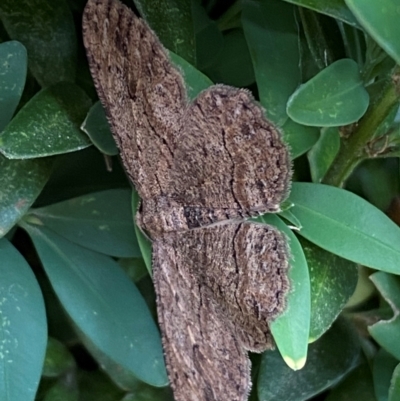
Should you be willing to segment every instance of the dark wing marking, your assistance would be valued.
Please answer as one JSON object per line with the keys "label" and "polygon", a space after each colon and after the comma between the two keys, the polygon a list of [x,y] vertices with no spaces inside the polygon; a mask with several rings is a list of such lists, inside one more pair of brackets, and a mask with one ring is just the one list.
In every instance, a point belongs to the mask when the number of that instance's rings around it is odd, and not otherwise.
{"label": "dark wing marking", "polygon": [[115,0],[88,0],[83,17],[83,36],[91,72],[101,101],[105,109],[126,170],[142,198],[150,198],[163,193],[169,180],[167,175],[172,158],[175,136],[179,129],[181,117],[186,103],[186,96],[182,77],[178,70],[172,66],[160,42],[144,21],[136,17],[130,8]]}

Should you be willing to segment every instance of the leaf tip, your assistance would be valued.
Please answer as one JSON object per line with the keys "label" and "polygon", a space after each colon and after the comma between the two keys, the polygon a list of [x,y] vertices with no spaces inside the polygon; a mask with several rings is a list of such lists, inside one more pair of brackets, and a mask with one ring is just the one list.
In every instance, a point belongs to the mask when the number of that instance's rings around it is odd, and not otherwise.
{"label": "leaf tip", "polygon": [[299,359],[295,360],[288,356],[283,356],[283,358],[286,364],[293,370],[298,370],[302,369],[305,365],[306,361],[306,357],[303,357]]}

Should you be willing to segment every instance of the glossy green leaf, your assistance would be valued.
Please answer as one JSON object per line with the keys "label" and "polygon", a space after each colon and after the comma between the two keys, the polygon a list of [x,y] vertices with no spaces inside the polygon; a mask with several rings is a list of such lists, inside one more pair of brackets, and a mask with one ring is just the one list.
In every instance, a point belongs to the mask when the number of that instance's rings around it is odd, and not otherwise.
{"label": "glossy green leaf", "polygon": [[300,82],[298,31],[294,7],[279,0],[270,0],[266,1],[256,0],[243,0],[242,23],[248,46],[252,59],[261,104],[266,108],[268,118],[280,126],[287,120],[286,105],[288,99]]}
{"label": "glossy green leaf", "polygon": [[288,118],[286,122],[281,129],[283,136],[284,141],[288,144],[290,150],[291,158],[294,159],[300,156],[306,152],[315,144],[319,137],[319,131],[316,127],[312,127],[301,125]]}
{"label": "glossy green leaf", "polygon": [[192,9],[191,2],[187,0],[134,0],[134,3],[141,15],[149,24],[165,47],[177,54],[195,66],[196,61],[195,54],[195,39],[192,15]]}
{"label": "glossy green leaf", "polygon": [[19,112],[13,119],[0,136],[0,152],[10,159],[24,159],[48,156],[80,150],[91,145],[90,140],[79,128],[89,109],[91,102],[87,95],[77,85],[70,83],[59,83],[40,92],[31,99]]}
{"label": "glossy green leaf", "polygon": [[357,27],[359,26],[357,20],[349,9],[346,5],[345,0],[323,0],[325,1],[317,0],[284,0],[293,4],[311,9],[329,16],[342,21],[350,25]]}
{"label": "glossy green leaf", "polygon": [[373,375],[375,395],[378,401],[388,401],[388,398],[390,383],[394,369],[398,365],[399,361],[383,349],[380,349],[375,356],[373,362]]}
{"label": "glossy green leaf", "polygon": [[207,88],[213,84],[211,80],[206,76],[194,67],[184,59],[180,57],[176,54],[169,52],[170,57],[172,62],[180,68],[183,73],[184,78],[189,99],[193,99],[203,90]]}
{"label": "glossy green leaf", "polygon": [[357,265],[324,250],[304,239],[300,239],[301,244],[309,267],[311,286],[311,313],[310,336],[310,342],[317,340],[321,335],[327,331],[344,307],[356,288],[358,276]]}
{"label": "glossy green leaf", "polygon": [[243,87],[248,86],[255,82],[253,66],[247,43],[242,29],[235,28],[224,33],[223,43],[223,47],[214,61],[205,71],[208,76],[215,82],[222,83],[236,87]]}
{"label": "glossy green leaf", "polygon": [[271,330],[281,355],[288,366],[292,369],[297,370],[302,368],[306,362],[310,323],[310,282],[307,263],[302,248],[297,239],[290,229],[276,215],[268,214],[257,219],[257,221],[275,226],[286,235],[289,241],[290,253],[291,254],[289,276],[291,288],[287,300],[287,305],[285,310],[271,325]]}
{"label": "glossy green leaf", "polygon": [[390,385],[389,392],[389,396],[388,401],[399,401],[400,399],[400,364],[398,364],[394,370]]}
{"label": "glossy green leaf", "polygon": [[122,388],[127,391],[132,389],[136,387],[138,382],[143,384],[133,373],[117,363],[103,352],[81,331],[76,327],[74,327],[82,343],[99,365],[104,372],[109,376],[118,387]]}
{"label": "glossy green leaf", "polygon": [[66,0],[55,0],[51,1],[43,0],[0,0],[0,17],[10,37],[21,42],[26,47],[29,57],[29,69],[42,87],[49,86],[61,81],[73,81],[75,77],[77,45],[75,29],[72,15]]}
{"label": "glossy green leaf", "polygon": [[358,336],[346,320],[342,319],[335,323],[329,331],[316,342],[310,345],[306,365],[300,371],[293,371],[286,365],[277,351],[268,351],[263,354],[257,384],[259,401],[304,401],[332,386],[336,383],[353,367],[359,353],[359,343]]}
{"label": "glossy green leaf", "polygon": [[313,182],[317,183],[320,182],[331,165],[339,150],[340,146],[340,137],[338,129],[335,127],[323,129],[322,128],[320,137],[308,154],[308,158],[310,166],[310,170]]}
{"label": "glossy green leaf", "polygon": [[[135,223],[134,228],[135,226],[135,231],[142,256],[146,265],[146,267],[150,275],[152,275],[152,252],[151,241]],[[140,204],[140,199],[138,194],[135,189],[132,192],[132,212],[135,216]]]}
{"label": "glossy green leaf", "polygon": [[15,401],[19,400],[30,401],[34,400],[39,381],[45,355],[47,336],[46,313],[41,290],[31,269],[25,260],[13,246],[5,239],[0,239],[0,275],[1,279],[0,294],[0,314],[1,318],[0,333],[0,391],[1,399],[5,401]]}
{"label": "glossy green leaf", "polygon": [[99,100],[92,106],[87,115],[81,127],[82,131],[84,131],[89,137],[92,143],[103,153],[107,155],[113,156],[119,153],[118,149],[112,135],[109,124],[106,117],[105,112]]}
{"label": "glossy green leaf", "polygon": [[145,382],[155,386],[164,386],[168,382],[163,357],[160,335],[145,302],[136,287],[115,261],[108,257],[76,245],[48,229],[40,226],[34,226],[24,223],[23,227],[30,235],[54,290],[68,314],[79,329],[103,352],[116,362]]}
{"label": "glossy green leaf", "polygon": [[84,345],[99,364],[104,372],[106,372],[108,376],[118,387],[130,392],[135,396],[134,401],[155,401],[157,400],[162,401],[173,401],[172,392],[171,388],[168,386],[160,388],[151,386],[139,380],[130,372],[120,365],[117,364],[98,349],[90,342],[88,338],[84,336],[80,332],[79,336]]}
{"label": "glossy green leaf", "polygon": [[16,41],[11,41],[0,44],[0,120],[0,132],[2,131],[11,119],[20,100],[25,84],[27,69],[27,53],[25,47],[20,43]]}
{"label": "glossy green leaf", "polygon": [[374,389],[370,369],[368,363],[363,363],[363,364],[354,369],[345,379],[336,386],[333,389],[325,399],[325,401],[379,401],[374,396]]}
{"label": "glossy green leaf", "polygon": [[93,193],[31,211],[27,219],[33,219],[34,223],[46,226],[72,242],[98,252],[117,257],[137,257],[141,255],[134,230],[133,219],[131,208],[131,189],[112,189],[105,191]]}
{"label": "glossy green leaf", "polygon": [[54,338],[49,337],[47,345],[46,354],[42,374],[45,377],[57,377],[61,375],[66,372],[66,371],[75,367],[75,361],[72,355],[64,344]]}
{"label": "glossy green leaf", "polygon": [[291,209],[292,214],[299,220],[302,226],[299,234],[324,249],[351,261],[380,270],[396,274],[400,274],[400,228],[393,223],[386,215],[366,201],[358,196],[345,190],[321,184],[303,183],[294,182],[289,199],[294,205]]}
{"label": "glossy green leaf", "polygon": [[387,351],[400,360],[400,342],[398,341],[398,337],[400,330],[400,277],[381,272],[376,272],[370,276],[370,278],[386,301],[391,306],[394,316],[388,320],[382,320],[368,327],[369,332],[374,339]]}
{"label": "glossy green leaf", "polygon": [[364,87],[359,72],[358,66],[352,59],[343,59],[335,62],[323,70],[307,82],[299,87],[292,95],[288,101],[287,106],[287,113],[293,120],[301,124],[312,126],[323,126],[328,127],[346,125],[357,121],[363,116],[369,105],[369,97],[368,93]]}
{"label": "glossy green leaf", "polygon": [[381,0],[377,1],[359,0],[345,0],[348,7],[353,13],[361,25],[373,38],[396,62],[400,64],[400,43],[399,39],[400,35],[400,27],[399,23],[400,15],[400,10],[398,0]]}
{"label": "glossy green leaf", "polygon": [[4,236],[21,218],[29,209],[40,193],[50,176],[54,160],[48,159],[18,160],[9,160],[0,154],[0,186],[1,190],[0,203],[0,237]]}

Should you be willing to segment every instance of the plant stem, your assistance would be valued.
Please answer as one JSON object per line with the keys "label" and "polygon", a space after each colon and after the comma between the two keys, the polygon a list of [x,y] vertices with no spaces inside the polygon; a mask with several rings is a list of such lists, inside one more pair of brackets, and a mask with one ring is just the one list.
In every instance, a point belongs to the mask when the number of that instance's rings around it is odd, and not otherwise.
{"label": "plant stem", "polygon": [[373,138],[376,131],[387,116],[391,109],[399,100],[399,94],[395,85],[391,79],[383,90],[379,99],[373,104],[369,108],[367,112],[352,132],[347,138],[342,138],[341,147],[334,161],[322,181],[325,184],[342,187],[347,179],[358,164],[366,158],[365,147],[369,141]]}

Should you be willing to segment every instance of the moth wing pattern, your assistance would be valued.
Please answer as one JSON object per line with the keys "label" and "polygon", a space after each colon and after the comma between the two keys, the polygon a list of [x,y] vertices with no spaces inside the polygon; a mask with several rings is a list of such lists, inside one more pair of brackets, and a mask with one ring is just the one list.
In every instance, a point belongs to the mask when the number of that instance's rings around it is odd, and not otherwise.
{"label": "moth wing pattern", "polygon": [[184,241],[183,246],[195,245],[195,239],[190,231],[186,238],[175,234],[167,234],[164,241],[154,241],[153,246],[153,276],[157,299],[158,318],[161,330],[167,370],[176,401],[246,401],[250,388],[250,362],[246,352],[236,337],[233,323],[229,320],[215,300],[209,288],[201,283],[199,278],[190,268],[182,257],[177,241]]}
{"label": "moth wing pattern", "polygon": [[221,85],[214,85],[202,92],[186,109],[175,153],[175,164],[171,175],[176,187],[177,196],[182,198],[187,206],[215,209],[243,210],[245,216],[261,213],[278,211],[279,205],[287,195],[291,176],[289,153],[276,127],[266,119],[263,109],[254,100],[249,91]]}
{"label": "moth wing pattern", "polygon": [[[197,238],[195,242],[203,244],[201,264],[197,271],[201,278],[201,282],[211,289],[217,302],[223,306],[224,312],[235,324],[237,335],[245,349],[255,352],[261,352],[273,347],[274,343],[270,332],[269,323],[277,317],[286,307],[286,296],[289,289],[288,270],[288,257],[289,253],[286,236],[273,226],[251,222],[245,222],[235,223],[231,222],[197,230],[193,230],[192,237]],[[185,256],[194,258],[194,254]]]}
{"label": "moth wing pattern", "polygon": [[282,233],[270,226],[235,220],[267,212],[276,212],[287,195],[291,176],[289,154],[275,126],[266,119],[263,110],[248,91],[217,84],[204,91],[192,102],[188,103],[182,76],[170,61],[166,51],[150,28],[128,8],[117,0],[88,0],[83,19],[83,35],[91,72],[101,101],[105,109],[126,170],[142,199],[138,221],[147,231],[153,242],[153,277],[157,298],[158,313],[168,373],[176,401],[246,401],[250,390],[250,363],[246,350],[260,352],[273,346],[269,323],[285,309],[285,296],[289,290],[287,241]]}
{"label": "moth wing pattern", "polygon": [[246,400],[250,386],[250,366],[246,354],[246,349],[260,352],[272,347],[273,343],[268,324],[284,307],[284,297],[289,287],[287,279],[287,247],[282,234],[271,226],[245,222],[211,226],[182,233],[168,233],[153,243],[153,270],[159,321],[162,333],[166,362],[176,401],[197,401]]}
{"label": "moth wing pattern", "polygon": [[154,197],[165,191],[168,180],[167,175],[171,161],[175,138],[186,103],[186,93],[182,76],[169,60],[165,50],[157,38],[144,21],[134,15],[133,11],[118,1],[110,0],[89,0],[85,8],[83,19],[83,38],[87,52],[90,69],[100,99],[104,107],[127,172],[142,199]]}

